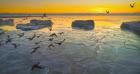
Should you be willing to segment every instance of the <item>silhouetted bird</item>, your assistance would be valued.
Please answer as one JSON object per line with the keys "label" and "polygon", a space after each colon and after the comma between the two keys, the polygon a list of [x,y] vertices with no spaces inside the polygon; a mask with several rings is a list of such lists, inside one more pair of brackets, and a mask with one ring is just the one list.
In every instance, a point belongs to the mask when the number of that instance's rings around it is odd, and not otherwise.
{"label": "silhouetted bird", "polygon": [[64,33],[65,32],[61,32],[57,34],[63,35]]}
{"label": "silhouetted bird", "polygon": [[131,6],[129,7],[134,8],[135,2],[132,4],[129,5]]}
{"label": "silhouetted bird", "polygon": [[63,39],[65,40],[59,42],[55,42],[55,44],[62,45],[62,43],[67,39]]}
{"label": "silhouetted bird", "polygon": [[55,38],[50,38],[49,41],[53,41],[54,39]]}
{"label": "silhouetted bird", "polygon": [[31,38],[27,38],[27,39],[32,40],[36,37],[36,34],[34,34]]}
{"label": "silhouetted bird", "polygon": [[17,48],[19,45],[15,43],[13,43],[11,44],[15,47],[13,48]]}
{"label": "silhouetted bird", "polygon": [[32,49],[34,50],[30,53],[32,54],[36,52],[38,48],[39,50],[40,46],[38,46]]}
{"label": "silhouetted bird", "polygon": [[35,68],[38,69],[42,69],[46,68],[42,66],[41,67],[40,62],[35,63],[37,64],[33,64],[31,70],[34,70]]}
{"label": "silhouetted bird", "polygon": [[52,44],[48,45],[48,48],[52,49],[50,48],[52,47],[56,47]]}
{"label": "silhouetted bird", "polygon": [[111,13],[107,10],[106,9],[106,14],[110,14]]}
{"label": "silhouetted bird", "polygon": [[20,38],[24,36],[24,33],[17,34],[19,37]]}
{"label": "silhouetted bird", "polygon": [[7,37],[6,44],[9,43],[13,42],[12,41],[12,37],[11,39],[9,34]]}
{"label": "silhouetted bird", "polygon": [[56,33],[53,33],[49,36],[51,37],[55,37],[53,36],[57,37]]}

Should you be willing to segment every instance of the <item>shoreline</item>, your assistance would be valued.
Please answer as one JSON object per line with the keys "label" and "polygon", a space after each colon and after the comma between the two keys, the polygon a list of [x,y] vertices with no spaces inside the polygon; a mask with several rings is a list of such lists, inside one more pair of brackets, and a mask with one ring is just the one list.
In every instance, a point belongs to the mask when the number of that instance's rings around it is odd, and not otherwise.
{"label": "shoreline", "polygon": [[[90,14],[86,13],[88,14],[46,14],[46,18],[48,16],[140,16],[140,14],[135,13],[133,14],[108,14],[110,15],[104,14]],[[28,17],[43,17],[43,14],[15,14],[11,13],[13,14],[9,13],[11,14],[4,13],[0,13],[0,18],[15,18]]]}

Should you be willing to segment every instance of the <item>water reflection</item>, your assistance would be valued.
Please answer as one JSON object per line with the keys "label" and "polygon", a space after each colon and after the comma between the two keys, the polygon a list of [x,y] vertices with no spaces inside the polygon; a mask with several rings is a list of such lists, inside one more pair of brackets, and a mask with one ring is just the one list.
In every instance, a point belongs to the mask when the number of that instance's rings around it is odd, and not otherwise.
{"label": "water reflection", "polygon": [[[104,16],[101,18],[101,16],[95,16],[94,18],[91,16],[70,16],[66,17],[54,16],[50,16],[54,23],[53,27],[53,31],[50,32],[47,28],[25,32],[24,31],[25,35],[21,38],[17,37],[17,33],[24,32],[22,31],[14,31],[11,28],[11,32],[7,32],[7,33],[0,36],[0,39],[5,40],[6,35],[10,35],[13,39],[13,41],[20,44],[22,46],[20,46],[16,49],[12,48],[10,44],[0,47],[0,59],[4,59],[0,61],[0,67],[3,74],[6,74],[3,72],[12,72],[16,69],[21,70],[18,72],[22,73],[20,71],[24,70],[23,74],[24,73],[29,74],[30,72],[28,68],[26,68],[30,66],[30,62],[38,61],[38,60],[45,65],[50,66],[45,69],[49,69],[50,73],[53,73],[57,71],[59,73],[65,72],[67,74],[75,73],[78,74],[110,74],[125,74],[123,73],[131,74],[135,74],[139,73],[140,65],[140,57],[139,59],[140,53],[140,45],[139,47],[140,41],[140,37],[130,32],[125,32],[120,30],[121,21],[137,20],[138,20],[139,16],[133,16],[126,20],[123,19],[127,17],[108,16]],[[85,20],[90,19],[95,19],[96,26],[94,32],[93,30],[89,31],[87,31],[71,29],[71,22],[77,19]],[[62,46],[56,46],[50,50],[45,46],[50,44],[48,40],[51,33],[58,33],[60,32],[64,32],[64,35],[56,37],[54,41],[59,41],[64,39],[65,38],[66,40]],[[29,52],[33,50],[30,49],[35,46],[37,46],[33,44],[41,40],[42,42],[40,45],[41,49],[36,52],[33,56],[29,55]],[[30,21],[32,19],[42,19],[40,18],[33,17],[26,20],[22,21],[21,22],[22,18],[14,18],[16,24],[14,25],[16,26],[17,23],[26,23]],[[41,37],[40,38],[36,38],[32,41],[27,40],[27,38],[32,37],[33,34],[41,35]],[[107,19],[118,20],[120,20],[115,22],[105,21],[98,21],[98,19],[102,19],[104,18]],[[12,67],[16,65],[17,68]],[[43,18],[45,20],[49,18]],[[9,68],[8,70],[6,69]]]}

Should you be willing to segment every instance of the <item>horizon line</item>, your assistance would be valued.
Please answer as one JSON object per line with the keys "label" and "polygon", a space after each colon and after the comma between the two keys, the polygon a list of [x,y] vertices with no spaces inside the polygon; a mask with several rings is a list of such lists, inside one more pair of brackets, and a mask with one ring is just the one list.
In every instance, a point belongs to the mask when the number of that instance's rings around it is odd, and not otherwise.
{"label": "horizon line", "polygon": [[[58,14],[62,15],[65,14],[63,15],[68,14],[77,14],[75,15],[80,14],[84,14],[82,15],[87,14],[85,15],[89,14],[96,15],[101,14],[102,15],[106,15],[106,13],[0,13],[0,15],[3,14],[40,14],[53,15],[58,15],[56,14],[60,15]],[[136,14],[140,14],[140,13],[111,13],[107,15],[121,14],[126,14],[124,15],[130,14],[135,15]]]}

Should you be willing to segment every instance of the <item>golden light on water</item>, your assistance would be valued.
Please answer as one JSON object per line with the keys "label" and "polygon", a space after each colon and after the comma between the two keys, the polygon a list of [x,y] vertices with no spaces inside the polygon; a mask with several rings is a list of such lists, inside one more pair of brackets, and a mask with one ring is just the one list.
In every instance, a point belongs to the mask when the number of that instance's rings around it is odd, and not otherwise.
{"label": "golden light on water", "polygon": [[[115,27],[119,28],[122,22],[129,21],[135,21],[139,20],[140,16],[98,16],[92,15],[88,16],[90,15],[82,16],[77,16],[79,15],[75,16],[64,16],[64,15],[62,16],[58,15],[60,16],[55,15],[57,16],[49,16],[45,18],[37,17],[31,17],[27,19],[29,20],[21,20],[24,18],[13,18],[15,23],[14,26],[1,26],[0,28],[1,28],[8,31],[16,30],[16,25],[19,24],[29,23],[31,19],[46,20],[52,20],[53,24],[53,30],[54,30],[70,29],[71,31],[71,27],[72,21],[77,20],[94,20],[95,22],[95,27],[96,25],[95,29],[102,27],[106,27],[108,28]],[[42,29],[39,31],[48,31],[48,29],[46,28]],[[97,10],[102,11],[102,9],[104,10],[104,8],[99,8],[100,9],[96,8],[98,9],[94,9]]]}

